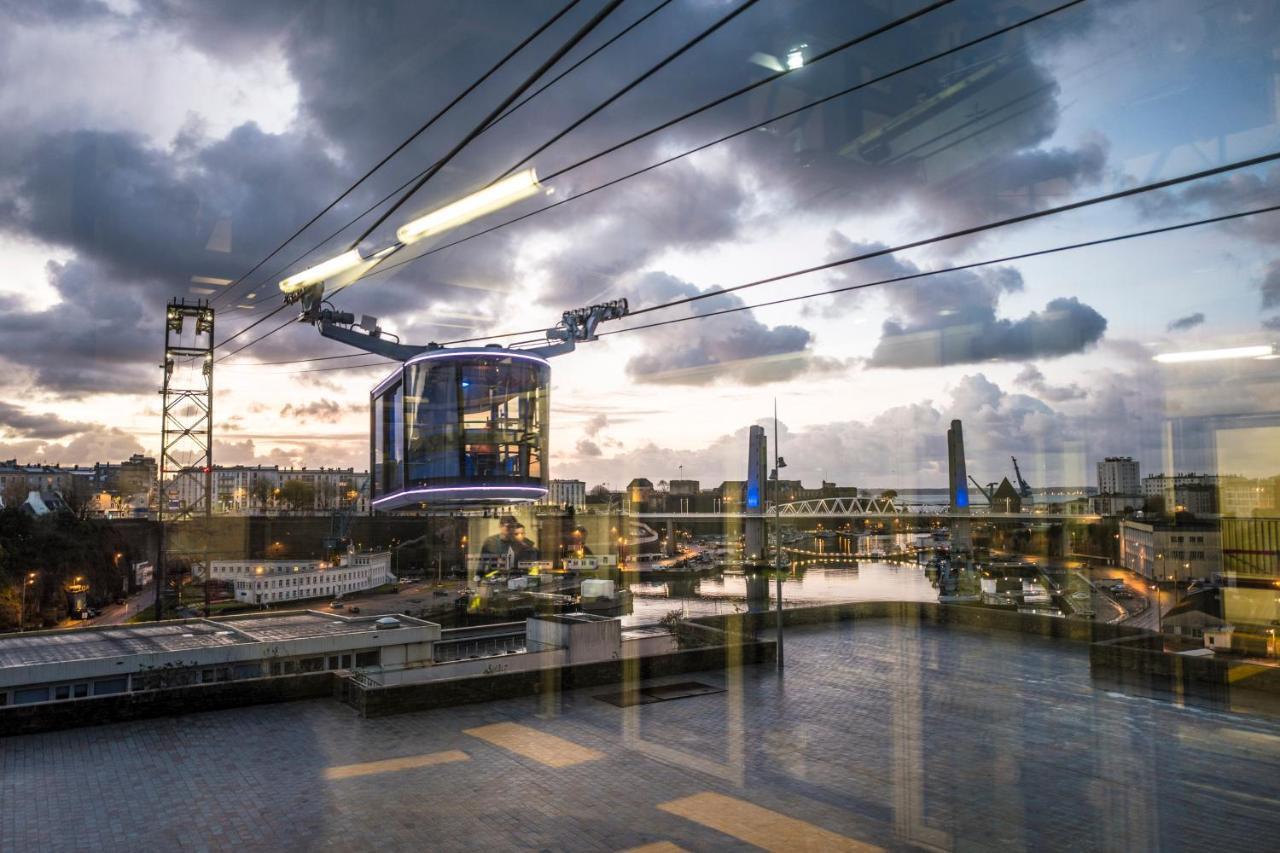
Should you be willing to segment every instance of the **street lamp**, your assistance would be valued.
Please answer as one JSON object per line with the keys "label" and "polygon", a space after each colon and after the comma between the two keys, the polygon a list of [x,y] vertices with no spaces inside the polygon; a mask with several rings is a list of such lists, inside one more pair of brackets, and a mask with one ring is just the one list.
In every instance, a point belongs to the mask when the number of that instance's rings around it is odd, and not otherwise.
{"label": "street lamp", "polygon": [[27,574],[23,581],[20,614],[20,619],[19,632],[25,631],[25,603],[27,587],[33,585],[38,573],[33,571]]}

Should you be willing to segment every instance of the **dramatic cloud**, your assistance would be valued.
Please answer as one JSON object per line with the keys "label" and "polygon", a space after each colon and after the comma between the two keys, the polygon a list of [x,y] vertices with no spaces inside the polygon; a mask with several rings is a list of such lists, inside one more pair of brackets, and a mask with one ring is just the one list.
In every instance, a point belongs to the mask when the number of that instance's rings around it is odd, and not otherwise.
{"label": "dramatic cloud", "polygon": [[1020,360],[1058,357],[1080,352],[1101,339],[1107,325],[1106,320],[1094,309],[1072,297],[1051,299],[1043,311],[1033,312],[1020,320],[985,318],[984,322],[956,323],[946,321],[906,325],[891,320],[884,323],[881,339],[867,364],[877,367],[918,368],[971,363],[994,360]]}
{"label": "dramatic cloud", "polygon": [[1047,383],[1043,374],[1038,368],[1033,365],[1027,364],[1014,379],[1014,383],[1031,391],[1037,396],[1049,402],[1061,402],[1072,400],[1081,399],[1087,396],[1087,391],[1074,383],[1063,386],[1054,386]]}
{"label": "dramatic cloud", "polygon": [[[788,380],[808,371],[830,371],[842,368],[837,361],[815,357],[809,350],[812,334],[798,326],[784,325],[770,327],[760,322],[747,310],[698,322],[677,324],[642,333],[646,352],[629,359],[626,368],[628,375],[639,381],[702,386],[718,380],[731,380],[751,385]],[[701,293],[697,287],[667,274],[654,272],[644,276],[640,287],[657,302]],[[707,299],[687,306],[683,316],[698,315],[744,304],[735,295],[726,295],[710,306]],[[678,308],[672,316],[682,316]]]}
{"label": "dramatic cloud", "polygon": [[368,442],[364,435],[358,438],[308,437],[295,435],[273,440],[273,447],[263,447],[264,442],[249,438],[231,441],[214,439],[214,460],[217,465],[259,465],[287,467],[348,467],[358,470],[367,470],[369,462]]}
{"label": "dramatic cloud", "polygon": [[583,431],[587,436],[594,437],[600,433],[610,423],[610,419],[608,415],[604,413],[597,413],[592,416],[583,427]]}
{"label": "dramatic cloud", "polygon": [[1275,260],[1269,264],[1260,285],[1260,289],[1262,296],[1262,310],[1269,310],[1280,307],[1280,260]]}
{"label": "dramatic cloud", "polygon": [[[1035,486],[1092,484],[1094,462],[1103,455],[1129,454],[1141,458],[1145,466],[1159,464],[1162,418],[1150,413],[1159,410],[1159,385],[1143,374],[1101,373],[1090,381],[1096,398],[1086,408],[1076,399],[1064,400],[1056,407],[1035,396],[1010,392],[980,373],[963,377],[941,402],[928,400],[892,407],[866,421],[822,423],[796,430],[782,426],[781,445],[789,464],[788,475],[815,485],[823,479],[867,487],[938,487],[946,485],[946,431],[952,418],[963,421],[969,471],[982,482],[1009,474],[1009,455],[1018,456],[1028,480]],[[575,476],[620,482],[683,465],[685,475],[709,485],[746,476],[747,430],[746,426],[699,448],[674,450],[650,442],[613,456],[560,466]]]}
{"label": "dramatic cloud", "polygon": [[161,348],[159,338],[161,304],[156,304],[150,313],[156,318],[149,323],[142,302],[127,285],[95,263],[76,260],[63,264],[51,261],[45,266],[49,282],[65,301],[44,311],[29,311],[15,298],[0,296],[0,360],[30,374],[30,381],[47,391],[74,397],[95,393],[154,391],[161,384]]}
{"label": "dramatic cloud", "polygon": [[584,438],[579,440],[575,447],[577,455],[583,457],[598,457],[602,456],[602,451],[597,443],[589,439]]}
{"label": "dramatic cloud", "polygon": [[1205,315],[1201,312],[1195,312],[1195,313],[1181,317],[1170,322],[1166,329],[1171,332],[1178,331],[1185,331],[1205,323]]}
{"label": "dramatic cloud", "polygon": [[[1097,311],[1073,297],[1052,299],[1044,310],[1014,321],[996,317],[1001,297],[1024,290],[1023,278],[1018,269],[1004,265],[942,273],[926,278],[880,286],[874,290],[885,297],[892,317],[883,324],[881,339],[867,364],[876,367],[918,368],[1001,360],[1048,358],[1079,352],[1101,339],[1107,322]],[[838,287],[917,274],[924,270],[912,262],[882,255],[863,264],[841,268],[827,279]],[[828,239],[828,261],[884,249],[884,243],[858,243],[835,231]],[[859,292],[855,291],[833,297],[837,306]]]}
{"label": "dramatic cloud", "polygon": [[[1280,199],[1280,166],[1271,165],[1264,170],[1242,171],[1195,182],[1182,188],[1143,194],[1137,197],[1137,205],[1150,215],[1189,218],[1188,211],[1200,207],[1215,215],[1225,215],[1276,204]],[[1280,243],[1280,218],[1273,213],[1239,218],[1219,224],[1218,228],[1271,248]]]}
{"label": "dramatic cloud", "polygon": [[310,422],[337,423],[348,413],[365,410],[363,405],[344,405],[332,400],[323,398],[303,404],[286,404],[279,412],[281,418],[289,418],[303,423]]}
{"label": "dramatic cloud", "polygon": [[575,304],[615,297],[618,286],[626,281],[629,293],[657,299],[647,281],[632,282],[629,278],[667,250],[705,248],[738,235],[749,197],[745,181],[733,163],[723,162],[715,168],[697,168],[684,161],[647,176],[629,192],[607,197],[596,196],[578,204],[572,212],[574,224],[562,238],[563,245],[539,263],[539,270],[547,279],[549,291],[543,299]]}
{"label": "dramatic cloud", "polygon": [[0,401],[0,428],[18,436],[37,439],[59,439],[95,428],[92,424],[65,421],[60,417],[51,413],[33,414],[24,409],[9,403]]}
{"label": "dramatic cloud", "polygon": [[64,443],[53,442],[43,439],[0,440],[0,459],[16,459],[20,461],[43,462],[50,464],[85,465],[100,461],[116,461],[125,459],[136,453],[141,453],[145,450],[135,437],[117,428],[94,427]]}

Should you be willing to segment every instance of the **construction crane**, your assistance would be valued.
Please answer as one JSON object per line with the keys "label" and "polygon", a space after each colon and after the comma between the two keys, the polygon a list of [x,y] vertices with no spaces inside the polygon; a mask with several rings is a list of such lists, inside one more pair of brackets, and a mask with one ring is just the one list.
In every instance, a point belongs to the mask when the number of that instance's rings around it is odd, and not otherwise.
{"label": "construction crane", "polygon": [[1031,500],[1033,496],[1031,486],[1022,478],[1016,457],[1011,456],[1012,461],[1018,486],[1019,495],[1025,500]]}
{"label": "construction crane", "polygon": [[979,491],[987,500],[990,505],[992,502],[994,492],[998,484],[993,482],[988,484],[985,489],[971,474],[968,478]]}

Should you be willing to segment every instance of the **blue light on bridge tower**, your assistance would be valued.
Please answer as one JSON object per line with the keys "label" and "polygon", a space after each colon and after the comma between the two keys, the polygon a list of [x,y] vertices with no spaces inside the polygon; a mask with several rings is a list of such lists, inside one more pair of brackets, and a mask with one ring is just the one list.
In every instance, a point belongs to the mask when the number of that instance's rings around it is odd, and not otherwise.
{"label": "blue light on bridge tower", "polygon": [[760,508],[760,492],[758,484],[753,481],[749,481],[747,486],[746,495],[746,507],[750,509]]}
{"label": "blue light on bridge tower", "polygon": [[955,502],[955,506],[961,508],[969,506],[969,499],[967,487],[961,487],[956,489]]}

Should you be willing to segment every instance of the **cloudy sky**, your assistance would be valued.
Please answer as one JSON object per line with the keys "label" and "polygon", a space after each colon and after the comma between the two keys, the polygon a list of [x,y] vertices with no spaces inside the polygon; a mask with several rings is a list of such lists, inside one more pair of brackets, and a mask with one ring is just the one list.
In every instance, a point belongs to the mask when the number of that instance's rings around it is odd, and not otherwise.
{"label": "cloudy sky", "polygon": [[[335,301],[415,343],[551,326],[565,309],[624,296],[637,309],[1280,150],[1280,11],[1266,0],[1088,0],[999,37],[904,71],[899,69],[1059,5],[1041,0],[958,0],[546,182],[550,193],[404,252],[441,249],[348,288]],[[0,0],[0,458],[86,464],[157,451],[163,305],[214,290],[219,341],[277,307],[280,273],[343,250],[371,219],[322,241],[449,149],[598,9],[603,0],[580,0],[530,46],[287,248],[233,289],[209,281],[235,281],[563,5],[565,0],[226,3],[203,0]],[[1145,472],[1177,467],[1276,475],[1274,360],[1173,366],[1152,362],[1155,353],[1272,342],[1280,322],[1280,214],[1265,214],[1211,226],[746,310],[603,338],[554,363],[552,475],[620,485],[632,477],[720,479],[743,477],[746,427],[779,408],[789,475],[863,485],[942,486],[947,421],[964,419],[972,472],[982,481],[1006,475],[1014,453],[1034,485],[1091,483],[1101,455],[1139,455]],[[927,3],[761,0],[532,160],[544,177],[774,72],[794,49],[811,58]],[[346,352],[297,323],[217,365],[215,462],[367,466],[367,393],[386,368],[270,363]],[[878,257],[610,324],[611,328],[714,312],[1280,203],[1280,167],[1270,164],[1057,216]],[[487,183],[660,60],[743,4],[733,0],[624,0],[552,75],[651,11],[635,28],[478,138],[368,239],[384,246],[399,223]],[[732,139],[573,201],[563,200],[663,159],[761,123]],[[560,200],[564,204],[454,247],[446,243]],[[884,74],[888,78],[782,119],[774,117]]]}

